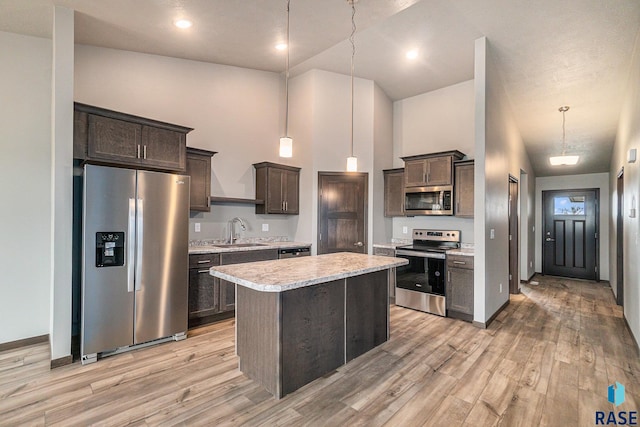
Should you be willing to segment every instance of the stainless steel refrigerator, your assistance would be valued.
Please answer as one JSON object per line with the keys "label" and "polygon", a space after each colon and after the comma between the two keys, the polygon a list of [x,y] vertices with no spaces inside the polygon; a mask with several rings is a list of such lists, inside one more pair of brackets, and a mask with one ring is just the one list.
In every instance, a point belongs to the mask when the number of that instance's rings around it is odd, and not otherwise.
{"label": "stainless steel refrigerator", "polygon": [[126,350],[132,347],[164,338],[178,340],[185,337],[188,319],[188,233],[190,177],[181,175],[92,165],[86,165],[84,169],[83,210],[83,259],[81,309],[81,354],[83,364],[96,361],[98,354],[104,355]]}

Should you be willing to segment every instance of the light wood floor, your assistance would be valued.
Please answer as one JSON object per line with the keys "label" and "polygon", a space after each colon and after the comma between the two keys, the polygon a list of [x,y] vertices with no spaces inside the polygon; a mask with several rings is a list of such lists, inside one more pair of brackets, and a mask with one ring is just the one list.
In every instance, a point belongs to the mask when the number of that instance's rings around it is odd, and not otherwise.
{"label": "light wood floor", "polygon": [[36,345],[0,353],[0,425],[231,425],[314,425],[467,426],[514,425],[584,426],[595,424],[595,410],[608,411],[614,408],[607,401],[607,386],[617,380],[626,387],[626,402],[615,410],[638,410],[640,401],[640,363],[630,334],[607,285],[547,277],[537,277],[539,286],[525,286],[487,330],[480,330],[465,322],[442,318],[394,306],[391,310],[391,341],[278,401],[238,371],[234,348],[233,319],[192,332],[186,341],[169,343],[107,358],[89,366],[75,364],[49,371],[49,345]]}

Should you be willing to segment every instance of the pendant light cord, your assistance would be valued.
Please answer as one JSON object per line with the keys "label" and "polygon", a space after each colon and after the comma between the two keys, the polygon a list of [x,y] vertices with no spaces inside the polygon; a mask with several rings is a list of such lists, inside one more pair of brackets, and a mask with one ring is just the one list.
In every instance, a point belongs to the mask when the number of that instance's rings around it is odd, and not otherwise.
{"label": "pendant light cord", "polygon": [[356,31],[355,16],[355,0],[350,0],[352,8],[352,14],[351,18],[352,24],[352,29],[350,37],[350,42],[352,47],[351,64],[351,157],[353,157],[354,147],[354,137],[353,139],[354,131],[354,64],[355,50],[354,36]]}
{"label": "pendant light cord", "polygon": [[565,156],[566,147],[565,132],[565,120],[566,122],[565,113],[569,110],[569,106],[564,106],[559,108],[559,111],[562,112],[563,117],[562,132],[562,151],[561,156]]}
{"label": "pendant light cord", "polygon": [[287,44],[286,63],[285,80],[285,100],[286,104],[285,121],[285,137],[288,137],[288,124],[289,106],[288,83],[289,78],[290,44],[290,0],[287,0],[287,28],[286,32]]}

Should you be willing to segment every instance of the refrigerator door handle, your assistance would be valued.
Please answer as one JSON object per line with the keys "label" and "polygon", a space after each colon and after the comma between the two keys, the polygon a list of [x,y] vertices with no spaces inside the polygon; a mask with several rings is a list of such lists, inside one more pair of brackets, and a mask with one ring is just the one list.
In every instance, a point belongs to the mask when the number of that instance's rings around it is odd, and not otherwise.
{"label": "refrigerator door handle", "polygon": [[144,207],[143,199],[136,199],[136,206],[137,210],[136,221],[136,242],[137,254],[136,258],[135,287],[135,291],[140,291],[142,283],[142,270],[143,248],[143,205]]}
{"label": "refrigerator door handle", "polygon": [[135,218],[136,202],[134,198],[129,198],[128,211],[128,224],[127,243],[128,241],[127,250],[127,288],[128,292],[134,292],[135,280],[134,272],[135,264],[135,241],[134,237],[135,231]]}

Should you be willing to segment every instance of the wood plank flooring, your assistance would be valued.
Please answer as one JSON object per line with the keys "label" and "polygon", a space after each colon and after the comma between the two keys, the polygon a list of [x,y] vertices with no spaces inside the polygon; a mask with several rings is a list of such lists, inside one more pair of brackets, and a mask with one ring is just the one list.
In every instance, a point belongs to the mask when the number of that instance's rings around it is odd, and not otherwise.
{"label": "wood plank flooring", "polygon": [[632,338],[607,284],[538,276],[539,286],[526,285],[486,331],[467,323],[391,306],[391,339],[383,345],[278,401],[238,371],[234,347],[234,319],[191,331],[188,339],[106,358],[87,366],[75,364],[49,371],[49,344],[39,344],[0,352],[0,425],[119,425],[202,425],[443,426],[586,426],[595,424],[595,412],[615,409],[607,401],[607,386],[617,381],[626,386],[626,401],[615,410],[638,410],[640,402],[640,362]]}

